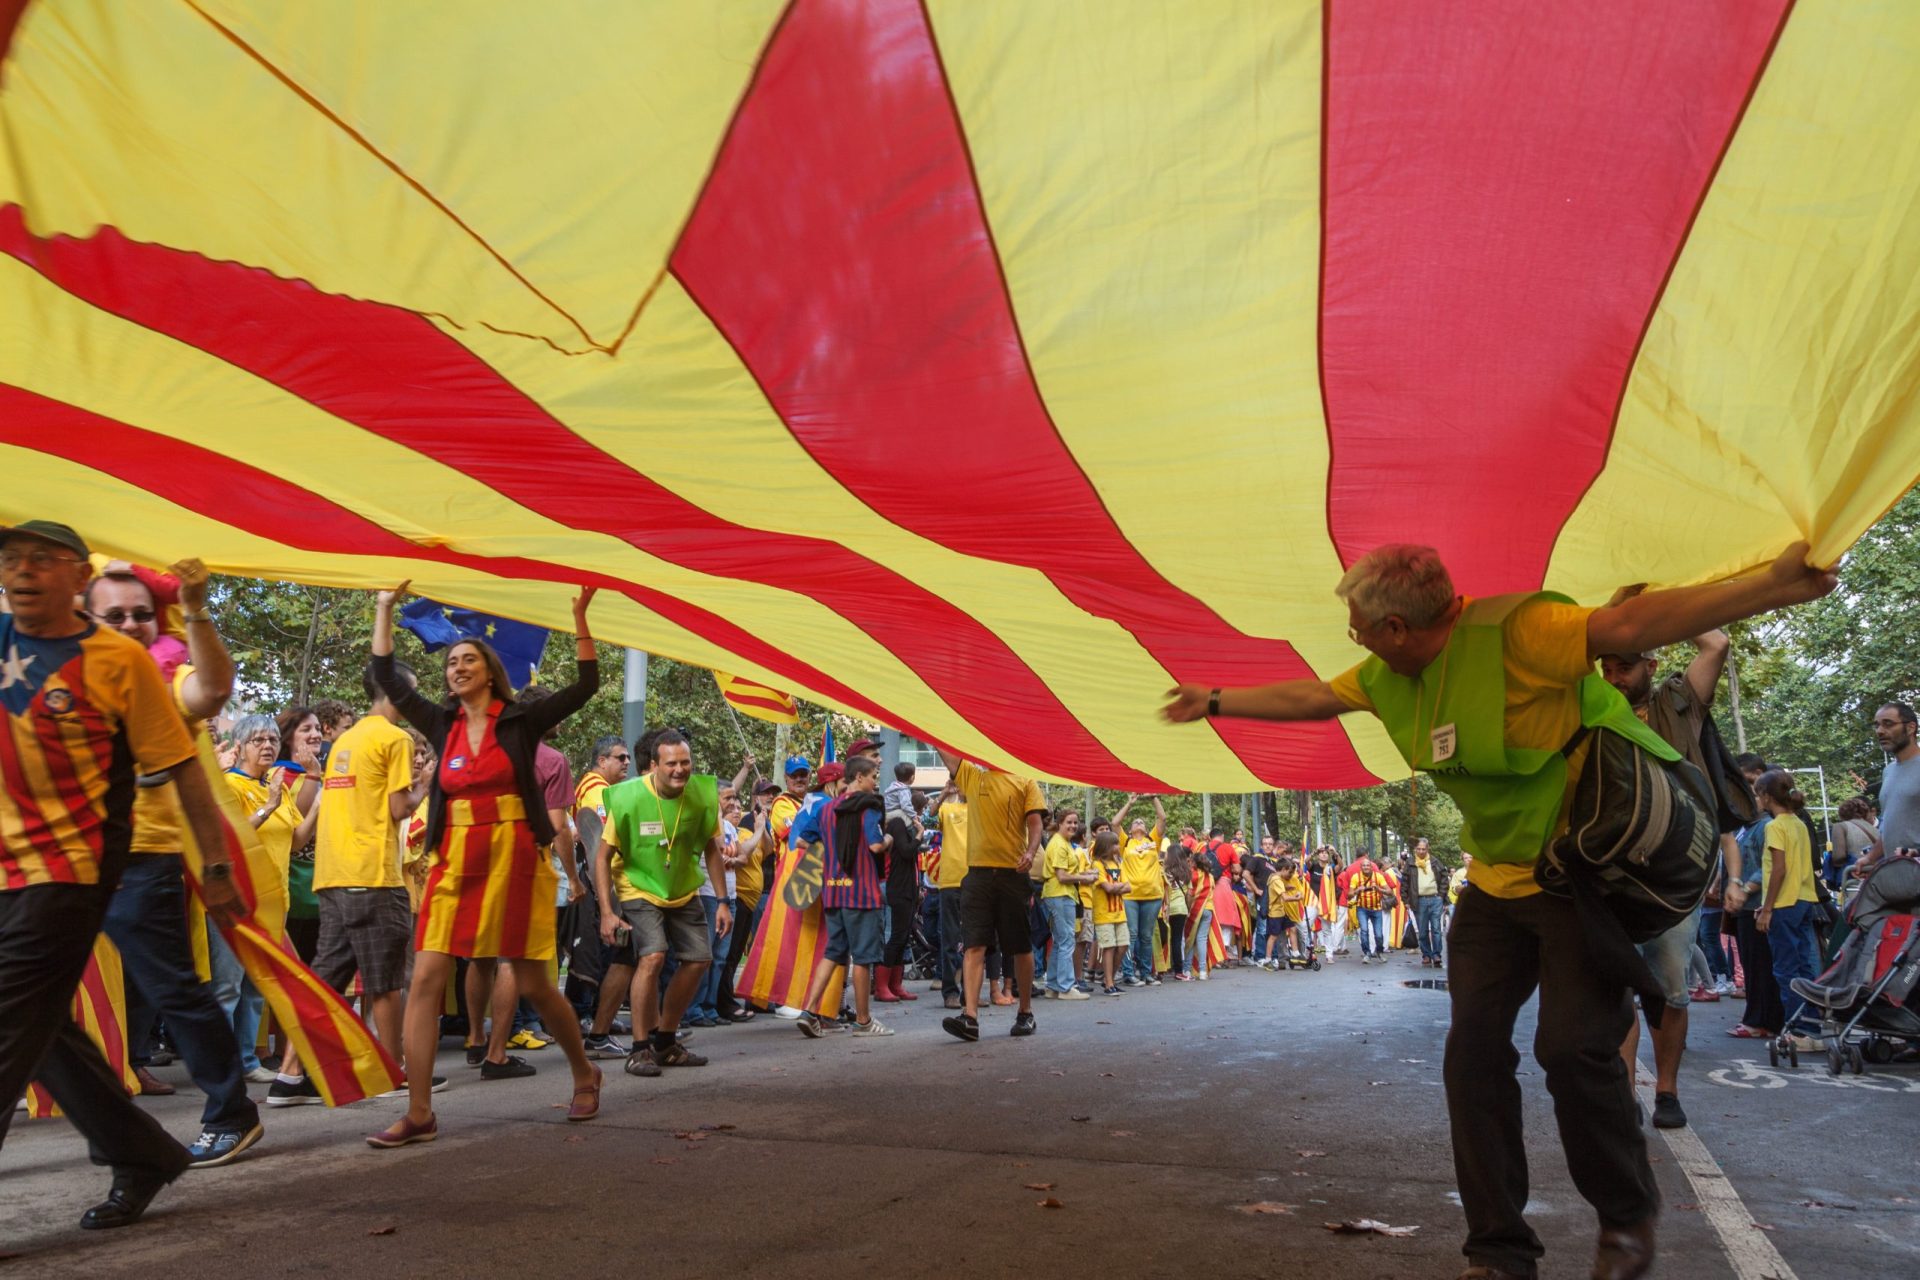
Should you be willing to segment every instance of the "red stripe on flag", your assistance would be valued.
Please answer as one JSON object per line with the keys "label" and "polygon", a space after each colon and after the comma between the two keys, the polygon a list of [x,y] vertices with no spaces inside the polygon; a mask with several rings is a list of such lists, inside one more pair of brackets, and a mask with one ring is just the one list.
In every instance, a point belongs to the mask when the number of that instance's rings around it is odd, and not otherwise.
{"label": "red stripe on flag", "polygon": [[[732,344],[796,437],[845,487],[889,521],[968,555],[1037,569],[1082,610],[1125,627],[1176,680],[1232,685],[1314,675],[1287,642],[1238,633],[1203,602],[1164,580],[1128,541],[1057,432],[1034,383],[933,38],[916,0],[876,0],[862,4],[800,3],[790,11],[738,116],[671,265],[679,279]],[[1331,787],[1372,783],[1337,724],[1279,725],[1223,720],[1214,727],[1255,774],[1277,785]],[[940,442],[940,502],[899,481],[900,431],[909,424],[915,438]]]}
{"label": "red stripe on flag", "polygon": [[727,692],[724,696],[728,702],[738,707],[754,707],[792,715],[797,709],[792,699],[781,697],[763,697]]}
{"label": "red stripe on flag", "polygon": [[798,592],[834,610],[896,655],[950,706],[994,741],[1026,759],[1045,758],[1057,770],[1120,789],[1156,789],[1155,780],[1118,760],[996,634],[955,606],[896,572],[823,539],[788,536],[737,525],[687,500],[580,438],[450,337],[413,312],[321,293],[262,271],[128,240],[109,227],[86,239],[32,237],[15,206],[0,210],[0,247],[90,303],[234,364],[347,421],[462,472],[522,505],[568,527],[610,534],[658,557],[706,573]]}
{"label": "red stripe on flag", "polygon": [[1390,541],[1432,544],[1444,555],[1459,589],[1474,595],[1532,587],[1542,580],[1559,530],[1600,470],[1644,328],[1786,10],[1787,0],[1623,0],[1601,5],[1568,0],[1457,0],[1449,4],[1328,4],[1325,58],[1322,376],[1332,455],[1328,492],[1328,527],[1346,564]]}
{"label": "red stripe on flag", "polygon": [[[894,724],[926,741],[936,740],[908,720],[806,662],[791,657],[723,617],[628,580],[517,557],[482,557],[412,542],[279,477],[202,448],[0,382],[0,441],[64,458],[227,525],[284,545],[327,553],[394,557],[459,566],[509,578],[595,587],[622,594],[673,623],[883,723]],[[0,240],[4,240],[4,211],[0,211]],[[299,512],[299,520],[287,520],[289,511]]]}

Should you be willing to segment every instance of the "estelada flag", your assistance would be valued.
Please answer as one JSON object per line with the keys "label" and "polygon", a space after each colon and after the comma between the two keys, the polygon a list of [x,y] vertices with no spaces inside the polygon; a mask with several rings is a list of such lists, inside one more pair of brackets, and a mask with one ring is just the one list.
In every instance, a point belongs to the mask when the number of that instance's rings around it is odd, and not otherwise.
{"label": "estelada flag", "polygon": [[[200,762],[212,786],[236,886],[249,909],[249,917],[222,932],[226,942],[292,1042],[321,1095],[329,1105],[340,1106],[396,1088],[402,1077],[398,1066],[342,998],[300,961],[281,931],[269,932],[272,899],[281,874],[241,811],[231,789],[218,783],[221,772],[210,737],[203,731],[195,735]],[[203,856],[187,823],[184,854],[186,877],[196,898],[200,897]],[[268,911],[260,911],[263,899],[269,900]]]}
{"label": "estelada flag", "polygon": [[[72,1000],[73,1019],[93,1041],[130,1095],[138,1088],[124,1034],[125,1016],[123,965],[116,947],[103,933],[96,937],[91,956]],[[32,1119],[62,1114],[42,1085],[30,1084],[27,1093],[27,1113]]]}
{"label": "estelada flag", "polygon": [[798,722],[797,704],[791,695],[737,676],[715,670],[714,677],[724,700],[741,714],[776,724],[793,724]]}

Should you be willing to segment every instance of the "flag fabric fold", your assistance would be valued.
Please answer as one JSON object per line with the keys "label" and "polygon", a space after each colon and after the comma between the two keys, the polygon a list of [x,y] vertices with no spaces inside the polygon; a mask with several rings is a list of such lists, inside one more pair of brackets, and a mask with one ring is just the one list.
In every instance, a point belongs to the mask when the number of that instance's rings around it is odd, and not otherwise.
{"label": "flag fabric fold", "polygon": [[798,706],[793,696],[762,684],[716,670],[713,675],[725,702],[740,714],[771,723],[792,725],[798,722]]}

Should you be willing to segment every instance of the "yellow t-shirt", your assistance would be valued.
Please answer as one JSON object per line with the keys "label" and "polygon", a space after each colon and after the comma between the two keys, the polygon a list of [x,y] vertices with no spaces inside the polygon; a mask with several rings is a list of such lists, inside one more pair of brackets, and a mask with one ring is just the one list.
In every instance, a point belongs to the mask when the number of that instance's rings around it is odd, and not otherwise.
{"label": "yellow t-shirt", "polygon": [[316,831],[313,888],[403,888],[395,821],[391,814],[389,796],[411,788],[413,747],[409,734],[385,718],[371,714],[363,717],[335,741],[328,756],[320,799],[321,810]]}
{"label": "yellow t-shirt", "polygon": [[[1093,870],[1093,861],[1090,849],[1086,847],[1076,847],[1075,851],[1078,863],[1078,870],[1084,873]],[[1094,896],[1094,890],[1091,884],[1077,885],[1077,895],[1082,908],[1087,910],[1091,909]]]}
{"label": "yellow t-shirt", "polygon": [[[292,839],[303,818],[290,790],[283,790],[279,805],[256,830],[263,848],[278,869],[283,887],[289,872]],[[225,775],[226,781],[248,819],[265,804],[270,790],[267,782],[230,770]]]}
{"label": "yellow t-shirt", "polygon": [[[1104,890],[1100,884],[1091,885],[1093,921],[1096,925],[1120,923],[1126,919],[1125,892],[1114,894]],[[1101,875],[1103,881],[1118,879],[1124,882],[1126,878],[1121,862],[1095,862],[1091,865],[1093,870]]]}
{"label": "yellow t-shirt", "polygon": [[1158,900],[1165,896],[1163,871],[1160,860],[1162,838],[1160,828],[1156,825],[1148,838],[1129,838],[1122,857],[1122,864],[1130,886],[1127,898],[1137,901]]}
{"label": "yellow t-shirt", "polygon": [[[1587,648],[1587,622],[1593,609],[1547,600],[1532,600],[1513,609],[1503,623],[1505,678],[1505,735],[1508,746],[1557,752],[1581,725],[1578,682],[1594,669]],[[1497,897],[1516,898],[1538,892],[1531,863],[1491,863],[1476,857],[1466,876],[1476,888]],[[1335,694],[1350,708],[1372,712],[1373,707],[1359,681],[1359,665],[1336,676],[1330,683]],[[1564,826],[1566,798],[1570,798],[1585,745],[1568,760],[1567,785],[1560,822]]]}
{"label": "yellow t-shirt", "polygon": [[967,800],[968,820],[967,866],[1016,868],[1027,849],[1028,814],[1044,814],[1047,805],[1036,781],[962,761],[953,779]]}
{"label": "yellow t-shirt", "polygon": [[1043,898],[1078,898],[1080,886],[1058,880],[1061,874],[1075,874],[1079,872],[1081,859],[1079,853],[1064,836],[1057,833],[1047,842],[1044,857],[1041,861],[1044,869],[1045,884],[1042,893]]}
{"label": "yellow t-shirt", "polygon": [[1801,902],[1817,901],[1810,843],[1805,823],[1793,813],[1774,817],[1768,824],[1761,873],[1762,893],[1771,882],[1776,857],[1784,858],[1784,873],[1779,892],[1770,905],[1775,908],[1790,907]]}
{"label": "yellow t-shirt", "polygon": [[[184,815],[179,803],[175,785],[170,781],[157,787],[136,787],[133,812],[134,831],[130,850],[134,853],[180,854],[185,847]],[[183,699],[183,686],[194,666],[182,663],[168,682],[174,709],[185,721],[189,735],[197,735],[202,723],[187,714]]]}
{"label": "yellow t-shirt", "polygon": [[966,874],[968,862],[968,830],[969,814],[965,802],[949,801],[939,807],[939,819],[942,838],[937,883],[939,890],[959,889]]}
{"label": "yellow t-shirt", "polygon": [[1283,917],[1297,922],[1305,918],[1305,905],[1307,890],[1306,880],[1298,876],[1284,877],[1277,873],[1270,877],[1267,889],[1269,919]]}

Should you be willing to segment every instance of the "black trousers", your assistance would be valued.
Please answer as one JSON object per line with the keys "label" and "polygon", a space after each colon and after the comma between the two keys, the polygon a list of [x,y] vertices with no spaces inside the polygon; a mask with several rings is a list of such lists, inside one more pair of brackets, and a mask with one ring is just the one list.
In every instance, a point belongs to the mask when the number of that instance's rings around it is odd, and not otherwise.
{"label": "black trousers", "polygon": [[1596,975],[1570,901],[1544,894],[1501,900],[1469,886],[1460,896],[1447,943],[1452,1022],[1446,1044],[1444,1076],[1457,1178],[1469,1231],[1463,1251],[1473,1264],[1531,1274],[1544,1249],[1523,1215],[1529,1189],[1513,1028],[1517,1013],[1538,988],[1540,1000],[1534,1055],[1544,1071],[1572,1180],[1606,1227],[1631,1227],[1658,1213],[1659,1201],[1629,1075],[1618,1051],[1634,1016],[1627,989]]}
{"label": "black trousers", "polygon": [[1177,974],[1186,973],[1185,953],[1185,933],[1189,917],[1185,914],[1171,916],[1162,916],[1160,923],[1166,929],[1168,937],[1168,955],[1170,972]]}
{"label": "black trousers", "polygon": [[890,881],[888,885],[888,904],[890,912],[890,935],[883,954],[883,964],[890,967],[901,967],[907,959],[908,949],[918,912],[917,884],[910,880],[901,887]]}
{"label": "black trousers", "polygon": [[1758,929],[1754,911],[1738,912],[1738,947],[1747,995],[1742,1021],[1745,1026],[1777,1033],[1784,1027],[1785,1019],[1782,996],[1774,977],[1771,945],[1767,935]]}
{"label": "black trousers", "polygon": [[0,1142],[30,1081],[42,1084],[88,1142],[89,1156],[95,1163],[111,1166],[115,1174],[157,1175],[170,1181],[187,1167],[187,1153],[153,1118],[136,1106],[96,1045],[72,1019],[70,1006],[104,919],[118,869],[114,868],[99,886],[42,885],[0,895]]}

